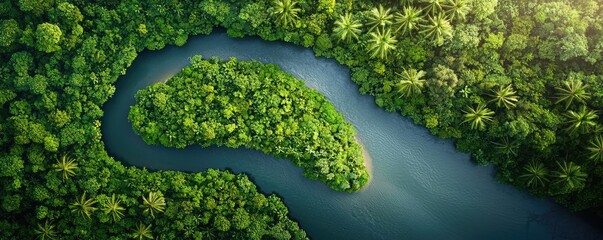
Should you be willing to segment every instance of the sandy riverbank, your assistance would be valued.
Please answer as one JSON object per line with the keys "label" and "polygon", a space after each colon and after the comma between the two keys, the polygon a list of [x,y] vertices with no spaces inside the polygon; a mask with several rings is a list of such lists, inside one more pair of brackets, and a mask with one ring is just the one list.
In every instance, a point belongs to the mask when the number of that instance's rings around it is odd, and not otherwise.
{"label": "sandy riverbank", "polygon": [[355,136],[355,139],[361,147],[362,152],[364,160],[364,164],[369,174],[369,180],[365,186],[361,189],[365,189],[368,185],[370,185],[373,175],[373,171],[372,158],[368,152],[365,148],[364,145],[361,140],[358,136]]}

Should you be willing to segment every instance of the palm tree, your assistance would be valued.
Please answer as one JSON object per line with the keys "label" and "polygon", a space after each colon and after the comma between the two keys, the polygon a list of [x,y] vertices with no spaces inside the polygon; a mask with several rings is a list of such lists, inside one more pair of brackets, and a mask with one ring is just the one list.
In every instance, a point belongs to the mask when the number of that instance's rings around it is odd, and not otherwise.
{"label": "palm tree", "polygon": [[418,28],[421,23],[425,19],[421,16],[422,10],[415,8],[411,6],[408,6],[403,8],[403,14],[398,11],[395,15],[395,22],[398,26],[395,31],[398,32],[402,29],[402,36],[407,32],[412,35],[412,31]]}
{"label": "palm tree", "polygon": [[111,198],[111,199],[105,201],[102,205],[102,210],[103,210],[105,214],[111,214],[112,217],[114,222],[116,222],[120,220],[124,215],[123,210],[124,212],[125,208],[121,206],[120,207],[121,199],[116,198],[116,194],[113,194]]}
{"label": "palm tree", "polygon": [[504,138],[503,138],[501,142],[494,142],[492,143],[496,146],[494,147],[499,150],[504,154],[508,156],[513,155],[511,156],[516,156],[517,154],[516,150],[519,147],[517,142],[513,141],[511,141],[506,137]]}
{"label": "palm tree", "polygon": [[578,112],[574,112],[573,110],[569,110],[565,115],[566,119],[566,124],[570,125],[565,129],[571,133],[586,133],[597,124],[594,120],[598,118],[595,111],[587,109],[585,106],[582,106]]}
{"label": "palm tree", "polygon": [[157,8],[153,11],[155,11],[162,15],[166,13],[167,10],[165,6],[161,4],[157,4],[159,5],[153,5]]}
{"label": "palm tree", "polygon": [[178,3],[174,5],[174,11],[178,17],[182,17],[184,13],[184,7],[182,3],[178,2]]}
{"label": "palm tree", "polygon": [[455,19],[464,20],[466,15],[470,10],[470,7],[467,1],[468,0],[448,0],[446,4],[444,5],[445,11],[451,21],[454,21]]}
{"label": "palm tree", "polygon": [[143,223],[140,223],[134,233],[132,234],[133,238],[137,238],[137,239],[141,240],[145,238],[149,239],[153,239],[152,232],[151,230],[152,224],[148,225],[144,225]]}
{"label": "palm tree", "polygon": [[581,167],[571,162],[562,161],[563,163],[556,162],[559,167],[559,171],[553,171],[554,175],[559,179],[554,184],[560,184],[563,189],[567,192],[583,187],[586,180],[587,174],[581,171]]}
{"label": "palm tree", "polygon": [[586,149],[590,152],[589,159],[597,161],[603,161],[603,138],[600,134],[589,141],[589,145]]}
{"label": "palm tree", "polygon": [[557,91],[558,91],[557,95],[558,99],[555,103],[566,102],[565,109],[568,109],[573,102],[575,100],[583,103],[590,98],[590,94],[585,90],[588,88],[588,84],[583,84],[582,81],[571,78],[569,81],[564,81],[562,87],[556,87]]}
{"label": "palm tree", "polygon": [[508,109],[512,107],[515,107],[516,103],[518,100],[518,96],[516,96],[516,91],[511,87],[513,86],[509,85],[505,87],[499,86],[499,90],[493,91],[492,97],[494,98],[490,101],[492,102],[496,102],[496,105],[499,107],[503,106]]}
{"label": "palm tree", "polygon": [[485,104],[477,104],[479,105],[475,108],[468,107],[468,111],[464,111],[465,115],[464,114],[465,119],[462,123],[469,122],[471,123],[471,128],[473,129],[477,129],[482,130],[485,126],[485,122],[488,121],[492,121],[492,116],[490,115],[494,115],[494,112],[487,108]]}
{"label": "palm tree", "polygon": [[170,143],[172,143],[173,139],[176,138],[175,134],[170,130],[167,131],[167,136],[168,138]]}
{"label": "palm tree", "polygon": [[443,44],[445,40],[452,37],[452,27],[449,22],[444,15],[440,14],[435,16],[429,16],[429,24],[425,25],[421,33],[425,34],[426,37],[431,39],[434,44],[439,46]]}
{"label": "palm tree", "polygon": [[370,27],[369,31],[371,31],[376,28],[380,26],[380,29],[384,29],[387,25],[391,25],[393,16],[390,13],[391,9],[389,8],[385,9],[382,5],[378,5],[380,6],[371,9],[370,14],[368,17],[368,23]]}
{"label": "palm tree", "polygon": [[272,13],[277,18],[277,22],[282,26],[286,27],[293,26],[299,18],[298,13],[302,10],[296,7],[297,2],[294,0],[274,0],[273,3],[274,7]]}
{"label": "palm tree", "polygon": [[459,91],[462,94],[463,98],[468,98],[471,93],[472,95],[472,90],[466,85],[465,84],[464,88]]}
{"label": "palm tree", "polygon": [[533,161],[533,162],[528,163],[523,169],[527,172],[519,177],[527,180],[526,185],[529,187],[537,187],[538,185],[545,186],[545,182],[549,181],[547,177],[548,173],[548,171],[542,163]]}
{"label": "palm tree", "polygon": [[81,198],[78,199],[72,204],[68,207],[74,212],[83,216],[85,216],[88,218],[90,218],[92,212],[93,212],[98,209],[97,208],[92,206],[97,202],[95,200],[86,198],[86,192],[84,192],[81,197]]}
{"label": "palm tree", "polygon": [[361,32],[362,25],[359,20],[355,20],[350,13],[346,13],[345,15],[341,15],[339,19],[335,21],[335,27],[333,31],[340,41],[350,42],[353,39],[358,39]]}
{"label": "palm tree", "polygon": [[75,159],[71,158],[66,155],[63,155],[61,159],[56,161],[58,162],[52,165],[52,167],[58,172],[62,172],[63,178],[65,180],[72,176],[76,176],[75,170],[78,169],[78,165],[79,164],[75,163]]}
{"label": "palm tree", "polygon": [[437,15],[435,14],[441,12],[442,8],[442,3],[446,0],[424,0],[422,1],[428,5],[425,8],[426,11],[425,12],[430,14],[433,16]]}
{"label": "palm tree", "polygon": [[371,37],[368,41],[369,43],[368,50],[370,53],[372,58],[378,57],[382,59],[386,59],[390,51],[395,49],[397,41],[393,35],[392,37],[391,31],[388,29],[383,32],[381,30],[377,29],[376,33],[370,33]]}
{"label": "palm tree", "polygon": [[36,229],[34,229],[34,231],[37,235],[38,239],[43,239],[41,240],[50,239],[55,239],[57,232],[54,230],[55,226],[49,223],[47,219],[44,224],[45,225],[41,225],[39,222]]}
{"label": "palm tree", "polygon": [[156,212],[163,212],[165,208],[166,205],[164,197],[159,194],[161,193],[154,192],[150,192],[149,191],[148,198],[142,197],[143,199],[143,203],[145,208],[144,213],[150,213],[153,219],[154,217],[155,219],[154,214]]}
{"label": "palm tree", "polygon": [[397,73],[397,75],[401,77],[400,81],[397,85],[398,89],[398,93],[402,96],[412,96],[420,94],[424,86],[425,82],[423,78],[426,74],[426,72],[422,70],[417,71],[417,70],[412,68],[410,69],[404,69],[401,74]]}

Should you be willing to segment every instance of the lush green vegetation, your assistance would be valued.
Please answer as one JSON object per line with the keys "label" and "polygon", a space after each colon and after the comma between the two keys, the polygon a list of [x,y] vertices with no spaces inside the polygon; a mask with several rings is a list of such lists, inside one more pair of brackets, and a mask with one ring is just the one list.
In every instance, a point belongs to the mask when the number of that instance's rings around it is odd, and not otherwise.
{"label": "lush green vegetation", "polygon": [[[564,1],[542,0],[528,3],[524,1],[455,1],[405,1],[385,7],[375,4],[356,14],[356,19],[364,19],[365,27],[356,32],[358,41],[344,44],[335,41],[330,50],[324,51],[316,40],[315,51],[322,55],[330,56],[351,67],[353,80],[360,85],[360,91],[376,96],[376,103],[389,111],[398,111],[442,138],[454,138],[459,150],[473,153],[472,159],[483,165],[492,163],[498,167],[498,180],[527,190],[539,196],[552,196],[559,202],[575,210],[591,209],[602,213],[603,195],[602,132],[598,109],[602,108],[602,41],[601,1]],[[341,37],[342,29],[334,18],[333,35]],[[342,11],[339,16],[348,17],[348,11]]]}
{"label": "lush green vegetation", "polygon": [[[138,52],[146,48],[157,49],[167,44],[183,44],[188,34],[208,33],[215,25],[212,21],[198,19],[184,32],[180,26],[175,37],[160,36],[159,31],[168,30],[153,23],[167,24],[161,20],[145,25],[148,21],[135,12],[156,12],[148,19],[155,19],[158,15],[171,16],[164,10],[153,11],[145,4],[145,9],[133,2],[125,2],[120,8],[109,2],[97,4],[81,2],[68,3],[61,1],[23,1],[0,1],[0,4],[0,92],[0,228],[0,239],[262,239],[306,239],[305,232],[288,218],[288,209],[276,195],[266,196],[258,192],[254,184],[244,175],[214,170],[196,174],[165,171],[151,172],[123,165],[106,154],[100,136],[101,105],[114,93],[113,84],[119,75],[123,74]],[[184,23],[168,21],[171,27]]]}
{"label": "lush green vegetation", "polygon": [[[349,67],[361,93],[375,96],[377,104],[389,111],[398,111],[442,138],[453,138],[459,150],[471,152],[476,163],[497,165],[499,180],[523,188],[539,196],[550,196],[574,210],[589,209],[603,213],[603,145],[600,113],[603,103],[602,71],[603,31],[601,0],[415,0],[393,1],[312,0],[204,1],[173,0],[167,1],[109,0],[90,2],[78,0],[68,3],[62,0],[2,0],[0,4],[0,184],[0,239],[32,238],[36,234],[45,238],[122,238],[130,234],[140,239],[149,237],[180,238],[189,230],[220,237],[227,216],[215,217],[206,224],[179,214],[193,203],[199,199],[170,189],[204,187],[195,185],[193,179],[172,184],[173,179],[188,179],[222,173],[190,174],[166,172],[152,173],[125,167],[108,156],[100,139],[101,106],[114,92],[113,84],[142,49],[162,49],[167,44],[183,45],[190,35],[208,34],[217,26],[223,26],[233,38],[254,35],[269,40],[282,40],[313,49],[317,55],[331,57]],[[152,216],[143,216],[143,195],[150,202],[149,191],[165,197],[166,209],[156,204]],[[279,222],[272,222],[270,232],[284,233],[288,225],[283,211],[277,211]],[[297,229],[285,232],[297,236]],[[229,207],[219,211],[236,211]],[[283,234],[274,238],[289,237]]]}
{"label": "lush green vegetation", "polygon": [[136,95],[137,104],[131,107],[129,118],[136,133],[140,134],[146,143],[181,148],[195,144],[203,146],[215,145],[236,148],[241,146],[288,159],[298,166],[304,167],[306,177],[323,181],[332,188],[341,191],[356,191],[368,182],[369,177],[364,164],[361,147],[354,139],[355,131],[352,125],[345,122],[343,117],[325,97],[315,90],[305,87],[302,82],[282,71],[275,65],[264,65],[256,61],[242,62],[235,59],[225,62],[220,62],[215,58],[204,60],[199,55],[191,58],[191,64],[165,83],[159,83],[139,91]]}

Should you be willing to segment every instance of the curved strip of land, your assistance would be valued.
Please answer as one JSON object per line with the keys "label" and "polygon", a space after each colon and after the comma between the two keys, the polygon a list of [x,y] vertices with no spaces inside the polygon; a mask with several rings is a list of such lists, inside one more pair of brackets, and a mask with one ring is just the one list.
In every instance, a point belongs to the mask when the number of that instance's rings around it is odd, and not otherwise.
{"label": "curved strip of land", "polygon": [[354,138],[356,132],[352,125],[346,122],[343,117],[326,98],[317,91],[304,86],[303,82],[298,80],[275,65],[260,63],[256,61],[246,62],[236,60],[222,61],[216,58],[204,61],[199,55],[191,58],[191,64],[166,82],[154,85],[140,91],[136,95],[137,104],[131,107],[129,118],[136,133],[142,136],[143,140],[148,143],[180,148],[196,144],[206,147],[211,145],[224,146],[234,148],[245,147],[290,160],[295,164],[304,168],[304,175],[309,178],[323,181],[330,187],[339,191],[357,191],[368,182],[369,176],[365,163],[361,147]]}

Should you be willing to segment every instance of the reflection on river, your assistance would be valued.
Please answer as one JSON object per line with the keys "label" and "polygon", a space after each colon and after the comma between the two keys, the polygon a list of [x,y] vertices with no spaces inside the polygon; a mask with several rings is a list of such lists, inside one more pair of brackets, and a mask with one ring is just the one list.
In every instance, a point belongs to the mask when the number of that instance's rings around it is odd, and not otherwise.
{"label": "reflection on river", "polygon": [[[546,200],[536,199],[507,185],[498,184],[493,178],[494,169],[476,166],[470,162],[468,155],[457,152],[450,141],[442,141],[429,134],[427,130],[394,113],[388,113],[376,106],[372,97],[359,95],[356,84],[351,82],[348,69],[332,60],[314,57],[311,50],[279,42],[267,42],[257,38],[231,39],[224,33],[215,33],[209,36],[195,37],[182,47],[168,47],[157,52],[142,52],[127,73],[118,80],[116,93],[104,106],[105,115],[102,121],[103,139],[109,153],[117,159],[139,167],[196,172],[211,168],[230,169],[235,172],[247,172],[264,193],[277,192],[290,209],[290,214],[313,239],[549,239],[553,238],[596,239],[603,237],[600,232],[563,208]],[[200,54],[205,57],[216,56],[226,59],[233,57],[242,60],[255,59],[265,63],[275,63],[298,78],[306,80],[306,85],[323,93],[358,131],[358,135],[372,159],[371,184],[359,193],[341,193],[333,191],[320,182],[304,179],[301,170],[285,160],[276,159],[256,151],[241,149],[190,147],[182,150],[146,145],[133,131],[127,119],[129,108],[133,104],[136,91],[157,82],[164,81],[187,65],[189,57]]]}

